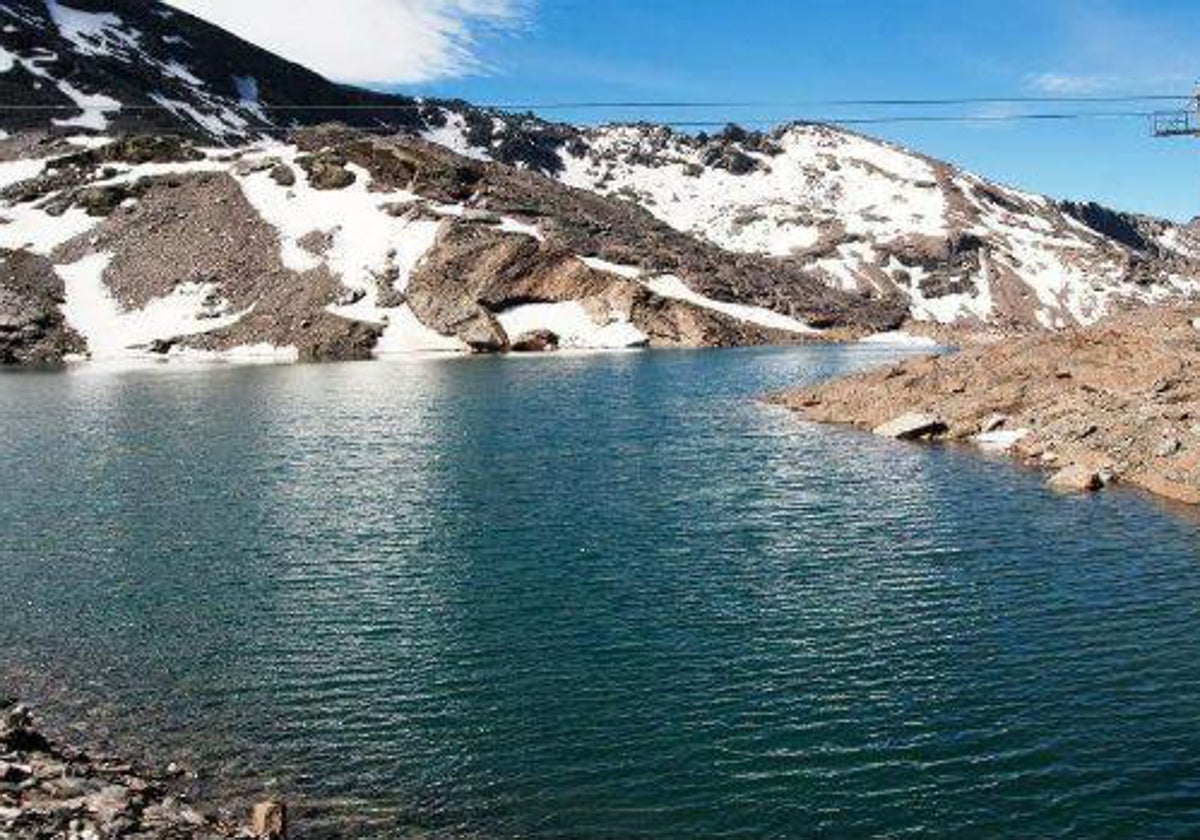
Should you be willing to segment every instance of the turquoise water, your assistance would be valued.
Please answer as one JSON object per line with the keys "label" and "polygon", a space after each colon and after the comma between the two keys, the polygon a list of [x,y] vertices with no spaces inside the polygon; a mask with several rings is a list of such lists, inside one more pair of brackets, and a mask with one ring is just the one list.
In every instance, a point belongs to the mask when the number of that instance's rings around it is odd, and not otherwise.
{"label": "turquoise water", "polygon": [[886,358],[879,349],[819,348],[298,367],[4,376],[0,390],[0,689],[32,695],[55,719],[195,765],[209,789],[253,796],[266,784],[306,804],[300,829],[307,835],[522,838],[1194,837],[1200,835],[1200,544],[1196,520],[1132,492],[1069,500],[1045,492],[1040,477],[956,448],[924,449],[802,423],[753,397]]}

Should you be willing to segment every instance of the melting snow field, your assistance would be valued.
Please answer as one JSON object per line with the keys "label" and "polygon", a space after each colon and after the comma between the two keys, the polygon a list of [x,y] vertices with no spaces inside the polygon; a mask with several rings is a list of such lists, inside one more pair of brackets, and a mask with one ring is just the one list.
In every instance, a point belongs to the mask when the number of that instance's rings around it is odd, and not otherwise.
{"label": "melting snow field", "polygon": [[718,312],[738,320],[766,328],[801,334],[815,334],[819,331],[798,320],[762,307],[720,301],[697,293],[685,284],[681,278],[673,275],[665,275],[645,280],[643,271],[635,266],[623,265],[591,257],[584,257],[580,260],[592,269],[618,275],[624,278],[638,281],[656,294],[666,298],[682,301],[706,309]]}
{"label": "melting snow field", "polygon": [[280,347],[265,343],[244,345],[217,351],[178,347],[172,349],[169,356],[170,361],[203,364],[236,364],[257,365],[293,363],[299,361],[299,350],[294,347]]}
{"label": "melting snow field", "polygon": [[65,301],[62,310],[67,322],[86,339],[90,358],[96,361],[109,361],[145,355],[148,345],[155,341],[212,331],[236,322],[241,315],[206,317],[214,287],[208,284],[184,284],[176,287],[170,295],[154,300],[140,310],[124,310],[103,282],[103,275],[112,261],[112,254],[102,253],[89,256],[75,263],[55,267],[65,286]]}
{"label": "melting snow field", "polygon": [[468,347],[456,338],[444,336],[427,327],[418,320],[408,304],[387,312],[385,331],[373,350],[375,357],[382,357],[425,352],[466,352]]}
{"label": "melting snow field", "polygon": [[496,314],[497,319],[510,338],[515,340],[524,334],[540,330],[549,330],[559,337],[561,347],[567,349],[621,349],[644,346],[648,341],[648,337],[627,320],[615,319],[606,324],[596,323],[583,305],[576,301],[557,303],[544,303],[521,305]]}
{"label": "melting snow field", "polygon": [[941,345],[934,339],[901,331],[894,332],[880,333],[862,338],[860,343],[876,345],[927,348],[933,349]]}
{"label": "melting snow field", "polygon": [[100,220],[89,216],[81,209],[73,208],[55,217],[29,205],[18,205],[9,207],[0,207],[0,247],[12,250],[26,249],[33,253],[47,255],[59,246],[92,229]]}
{"label": "melting snow field", "polygon": [[645,285],[657,294],[661,296],[686,302],[727,315],[738,320],[766,328],[801,334],[816,334],[817,330],[800,321],[765,308],[725,302],[706,297],[693,291],[678,277],[671,275],[666,275],[646,281]]}

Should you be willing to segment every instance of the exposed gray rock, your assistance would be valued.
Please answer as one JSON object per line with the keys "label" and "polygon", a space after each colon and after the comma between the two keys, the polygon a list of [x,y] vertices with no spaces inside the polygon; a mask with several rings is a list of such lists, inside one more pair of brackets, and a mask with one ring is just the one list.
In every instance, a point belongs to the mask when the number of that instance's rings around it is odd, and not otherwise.
{"label": "exposed gray rock", "polygon": [[295,172],[290,165],[279,163],[272,168],[269,173],[272,180],[282,187],[289,188],[295,185],[297,180]]}

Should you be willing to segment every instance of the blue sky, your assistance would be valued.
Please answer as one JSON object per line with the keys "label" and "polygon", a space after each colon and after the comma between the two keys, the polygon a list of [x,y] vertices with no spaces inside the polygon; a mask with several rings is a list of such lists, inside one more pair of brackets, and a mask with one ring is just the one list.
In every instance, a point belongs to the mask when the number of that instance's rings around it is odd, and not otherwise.
{"label": "blue sky", "polygon": [[[336,3],[297,3],[293,0],[167,0],[336,79],[418,94],[459,97],[483,104],[613,100],[790,102],[834,99],[991,97],[1042,93],[1104,95],[1190,92],[1200,73],[1200,3],[1195,0],[699,0],[340,0]],[[1200,215],[1200,140],[1161,141],[1150,138],[1147,121],[1126,119],[1067,123],[870,126],[862,129],[1020,187],[1061,197],[1100,200],[1118,207],[1184,219]],[[691,119],[741,121],[886,115],[882,106],[847,108],[760,107],[692,110],[546,111],[544,116],[574,121]],[[1148,110],[1153,104],[1095,106],[1107,110]],[[966,110],[994,114],[1013,107],[990,105]],[[1080,106],[1041,105],[1035,111],[1079,110]],[[925,106],[919,113],[954,113]]]}
{"label": "blue sky", "polygon": [[[398,86],[404,92],[459,97],[484,103],[612,100],[801,101],[836,99],[1001,96],[1044,93],[1099,95],[1189,92],[1200,73],[1200,3],[1166,0],[1160,2],[1016,0],[1006,2],[901,0],[512,0],[523,4],[519,21],[483,26],[472,33],[469,48],[476,62],[462,77]],[[1020,187],[1064,197],[1093,198],[1121,207],[1180,218],[1200,215],[1200,140],[1155,141],[1142,120],[1106,120],[1064,124],[873,126],[863,129]],[[880,115],[889,111],[879,106],[848,108],[718,108],[689,112],[634,109],[546,112],[546,116],[578,121],[649,119],[777,120],[812,115]],[[1104,110],[1142,110],[1155,105],[1105,105]],[[1075,106],[1035,106],[1033,110],[1074,110]],[[967,111],[997,112],[998,106],[971,106]],[[919,113],[954,113],[926,106]]]}

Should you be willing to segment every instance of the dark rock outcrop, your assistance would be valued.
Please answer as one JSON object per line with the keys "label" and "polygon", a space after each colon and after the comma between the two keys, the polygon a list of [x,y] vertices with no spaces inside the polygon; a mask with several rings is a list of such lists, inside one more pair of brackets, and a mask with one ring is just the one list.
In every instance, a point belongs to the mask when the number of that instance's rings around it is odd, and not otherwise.
{"label": "dark rock outcrop", "polygon": [[60,364],[68,354],[82,353],[84,342],[66,323],[60,309],[64,299],[64,284],[46,258],[23,251],[0,250],[0,365]]}
{"label": "dark rock outcrop", "polygon": [[1065,201],[1058,203],[1063,212],[1081,222],[1098,233],[1137,251],[1145,252],[1151,250],[1151,244],[1139,229],[1134,216],[1113,210],[1093,202],[1075,202]]}

